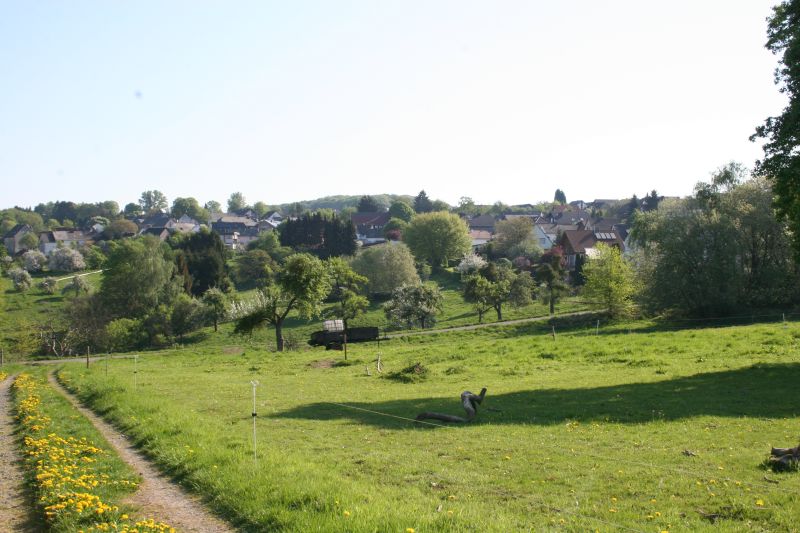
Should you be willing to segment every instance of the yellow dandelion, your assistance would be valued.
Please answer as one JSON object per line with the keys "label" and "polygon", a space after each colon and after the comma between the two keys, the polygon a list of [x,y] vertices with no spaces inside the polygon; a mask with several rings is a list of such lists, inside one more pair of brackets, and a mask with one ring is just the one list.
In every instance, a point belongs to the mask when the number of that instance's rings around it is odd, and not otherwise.
{"label": "yellow dandelion", "polygon": [[350,511],[346,510],[343,512],[343,516],[345,517],[349,517],[351,515]]}
{"label": "yellow dandelion", "polygon": [[761,499],[757,499],[755,503],[757,506],[762,507],[764,506],[764,501]]}
{"label": "yellow dandelion", "polygon": [[415,533],[415,529],[410,527],[406,528],[406,533]]}

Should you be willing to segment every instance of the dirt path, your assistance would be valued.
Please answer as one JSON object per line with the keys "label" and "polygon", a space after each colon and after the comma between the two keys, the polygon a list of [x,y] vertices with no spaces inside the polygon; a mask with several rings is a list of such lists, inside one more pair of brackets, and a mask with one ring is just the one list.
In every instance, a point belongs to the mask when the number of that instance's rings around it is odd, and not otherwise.
{"label": "dirt path", "polygon": [[561,318],[595,314],[602,310],[587,310],[568,313],[559,314],[551,316],[547,315],[542,316],[492,322],[444,328],[420,330],[388,334],[383,338],[395,338],[407,336],[422,335],[429,335],[439,333],[446,333],[456,331],[464,331],[480,329],[492,327],[538,322],[550,320],[552,318]]}
{"label": "dirt path", "polygon": [[14,377],[10,376],[0,383],[0,531],[17,532],[28,532],[37,531],[36,527],[32,522],[31,504],[26,494],[23,474],[19,464],[19,456],[17,452],[17,444],[13,436],[14,426],[10,396],[10,386]]}
{"label": "dirt path", "polygon": [[51,371],[48,378],[51,385],[74,405],[83,415],[87,417],[126,463],[132,466],[142,479],[138,491],[125,501],[139,508],[140,515],[170,524],[180,532],[214,533],[233,532],[233,528],[209,512],[202,504],[198,498],[190,495],[158,471],[147,458],[133,446],[126,437],[91,411],[80,404],[76,398],[59,383]]}

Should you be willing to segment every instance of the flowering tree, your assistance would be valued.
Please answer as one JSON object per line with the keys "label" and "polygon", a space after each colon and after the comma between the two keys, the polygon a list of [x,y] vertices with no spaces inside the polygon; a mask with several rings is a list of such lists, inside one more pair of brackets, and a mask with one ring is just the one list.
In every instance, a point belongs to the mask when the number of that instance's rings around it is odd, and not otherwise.
{"label": "flowering tree", "polygon": [[461,273],[462,278],[471,274],[475,274],[486,266],[488,264],[484,258],[472,251],[464,254],[463,258],[457,267],[457,270]]}
{"label": "flowering tree", "polygon": [[49,270],[59,272],[71,272],[86,269],[86,264],[83,255],[79,252],[71,248],[64,247],[55,249],[49,256]]}
{"label": "flowering tree", "polygon": [[393,290],[391,300],[384,305],[384,311],[387,317],[398,325],[412,327],[418,323],[423,328],[430,327],[435,321],[436,315],[442,311],[443,297],[438,287],[433,283],[422,285],[404,285]]}
{"label": "flowering tree", "polygon": [[24,270],[28,272],[40,272],[46,263],[46,258],[44,254],[38,250],[27,250],[22,256]]}

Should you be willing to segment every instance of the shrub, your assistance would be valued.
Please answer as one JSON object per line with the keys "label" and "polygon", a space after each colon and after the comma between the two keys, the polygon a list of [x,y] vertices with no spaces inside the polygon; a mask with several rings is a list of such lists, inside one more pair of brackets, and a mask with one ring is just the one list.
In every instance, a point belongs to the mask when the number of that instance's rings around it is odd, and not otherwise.
{"label": "shrub", "polygon": [[38,286],[41,290],[47,294],[51,294],[51,295],[56,293],[57,283],[56,279],[52,277],[47,277],[41,281]]}
{"label": "shrub", "polygon": [[51,253],[49,259],[49,268],[51,271],[70,272],[78,270],[82,270],[86,268],[86,264],[83,255],[76,250],[69,248],[58,248]]}
{"label": "shrub", "polygon": [[20,292],[24,292],[30,289],[32,284],[32,278],[28,272],[20,268],[13,268],[8,271],[8,276],[12,281],[15,289]]}
{"label": "shrub", "polygon": [[27,272],[40,272],[46,263],[46,258],[44,254],[38,250],[28,250],[22,255],[23,267]]}

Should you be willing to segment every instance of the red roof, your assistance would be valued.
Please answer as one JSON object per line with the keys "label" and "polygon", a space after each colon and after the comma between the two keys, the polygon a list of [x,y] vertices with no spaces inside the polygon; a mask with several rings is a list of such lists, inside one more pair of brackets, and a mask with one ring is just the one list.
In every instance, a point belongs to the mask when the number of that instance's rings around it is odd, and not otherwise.
{"label": "red roof", "polygon": [[355,226],[361,225],[384,226],[390,220],[390,216],[388,212],[360,212],[351,214],[351,221]]}

